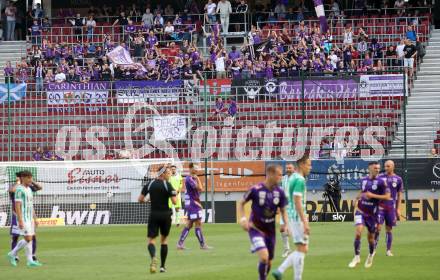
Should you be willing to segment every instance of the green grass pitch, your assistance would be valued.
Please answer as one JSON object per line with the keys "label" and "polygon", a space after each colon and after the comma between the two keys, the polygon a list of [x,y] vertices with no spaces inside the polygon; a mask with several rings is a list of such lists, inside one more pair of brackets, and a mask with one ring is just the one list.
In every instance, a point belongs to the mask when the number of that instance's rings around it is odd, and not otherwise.
{"label": "green grass pitch", "polygon": [[[149,275],[145,236],[146,226],[105,226],[42,228],[38,229],[38,256],[45,265],[40,268],[27,268],[22,261],[17,268],[10,267],[5,256],[9,246],[9,235],[7,229],[0,229],[0,271],[1,279],[9,280],[52,280],[118,279],[125,280],[146,279],[237,280],[257,279],[257,258],[249,253],[249,243],[247,234],[236,225],[228,224],[205,225],[204,233],[209,244],[215,248],[211,251],[202,251],[198,249],[194,231],[189,235],[186,245],[191,249],[183,252],[177,252],[174,246],[182,228],[173,227],[170,242],[170,248],[166,274]],[[403,222],[395,230],[394,241],[394,257],[385,257],[384,236],[383,234],[373,267],[369,269],[362,267],[367,253],[367,244],[365,235],[362,241],[362,264],[355,269],[349,269],[347,265],[353,256],[353,241],[354,229],[351,223],[312,224],[310,252],[305,261],[304,280],[319,279],[375,279],[399,279],[440,279],[440,227],[438,222]],[[279,236],[274,266],[279,265],[282,260],[280,256],[281,246]],[[285,274],[285,279],[292,279],[292,270]],[[25,256],[21,252],[20,256],[23,261]]]}

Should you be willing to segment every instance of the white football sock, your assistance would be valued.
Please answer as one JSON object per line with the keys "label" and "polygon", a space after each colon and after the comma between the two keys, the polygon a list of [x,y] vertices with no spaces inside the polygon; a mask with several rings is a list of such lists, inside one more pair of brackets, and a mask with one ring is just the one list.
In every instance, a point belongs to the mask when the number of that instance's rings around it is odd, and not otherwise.
{"label": "white football sock", "polygon": [[278,271],[282,273],[284,273],[287,269],[287,268],[295,266],[294,265],[294,257],[295,251],[288,256],[278,268]]}
{"label": "white football sock", "polygon": [[33,261],[32,254],[32,241],[31,241],[27,243],[25,247],[25,251],[26,257],[28,262],[32,262]]}
{"label": "white football sock", "polygon": [[301,280],[304,267],[304,262],[305,254],[301,252],[297,251],[296,251],[292,254],[294,254],[293,260],[294,272],[294,279],[297,280]]}
{"label": "white football sock", "polygon": [[10,252],[12,255],[17,256],[17,253],[23,248],[27,245],[27,241],[23,239],[24,240],[20,240],[17,244],[15,248]]}
{"label": "white football sock", "polygon": [[289,234],[286,232],[282,232],[281,235],[282,237],[283,247],[285,251],[288,250],[290,250],[289,238]]}

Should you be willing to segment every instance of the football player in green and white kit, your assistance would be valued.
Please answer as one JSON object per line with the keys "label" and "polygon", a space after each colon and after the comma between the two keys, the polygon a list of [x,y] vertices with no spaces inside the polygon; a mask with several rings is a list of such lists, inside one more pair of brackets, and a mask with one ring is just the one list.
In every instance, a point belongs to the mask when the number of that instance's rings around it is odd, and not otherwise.
{"label": "football player in green and white kit", "polygon": [[289,186],[288,195],[289,205],[287,209],[289,220],[288,225],[297,249],[287,257],[284,261],[272,274],[276,280],[282,279],[282,275],[286,269],[291,265],[294,269],[294,280],[301,280],[304,266],[304,259],[308,249],[310,229],[306,212],[306,196],[307,190],[305,177],[309,175],[312,167],[311,165],[311,161],[306,155],[297,161],[297,170],[291,177],[289,181]]}

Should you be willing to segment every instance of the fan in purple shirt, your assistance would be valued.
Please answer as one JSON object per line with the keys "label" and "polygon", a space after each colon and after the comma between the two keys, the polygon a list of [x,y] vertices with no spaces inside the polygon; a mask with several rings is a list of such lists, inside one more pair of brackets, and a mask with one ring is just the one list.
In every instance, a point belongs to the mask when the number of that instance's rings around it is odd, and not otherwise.
{"label": "fan in purple shirt", "polygon": [[365,267],[368,268],[372,266],[375,249],[375,236],[377,220],[377,214],[380,200],[390,200],[391,198],[390,191],[384,178],[378,176],[380,171],[380,164],[377,162],[370,162],[368,167],[369,171],[369,175],[361,180],[361,191],[358,196],[357,210],[356,210],[354,218],[356,227],[354,246],[355,256],[348,266],[353,269],[360,261],[360,253],[361,237],[364,226],[368,228],[369,255],[365,263]]}
{"label": "fan in purple shirt", "polygon": [[230,99],[230,101],[228,109],[228,115],[231,117],[235,117],[235,114],[236,116],[237,110],[238,110],[236,101],[232,99]]}
{"label": "fan in purple shirt", "polygon": [[240,59],[241,55],[239,51],[237,51],[235,46],[232,46],[231,50],[233,50],[228,54],[228,58],[232,61],[234,61]]}
{"label": "fan in purple shirt", "polygon": [[391,200],[382,200],[379,202],[378,221],[377,229],[375,237],[376,244],[376,248],[379,240],[380,232],[384,222],[386,226],[386,245],[387,249],[386,254],[388,256],[393,256],[391,250],[393,238],[392,230],[401,214],[400,209],[401,200],[403,189],[403,181],[401,177],[395,174],[394,170],[396,166],[392,160],[387,160],[384,165],[385,169],[385,173],[380,176],[385,179],[390,190],[391,196]]}
{"label": "fan in purple shirt", "polygon": [[186,190],[185,195],[185,210],[188,218],[187,223],[184,228],[179,239],[177,246],[177,250],[185,250],[184,244],[185,240],[194,224],[195,226],[195,233],[200,245],[200,248],[205,250],[208,249],[212,249],[206,243],[202,231],[202,218],[203,208],[200,199],[200,194],[203,190],[203,185],[198,175],[199,167],[193,163],[190,163],[189,166],[190,171],[190,175],[186,176],[184,184]]}
{"label": "fan in purple shirt", "polygon": [[[239,202],[240,222],[243,229],[248,232],[251,243],[251,253],[258,253],[259,263],[258,268],[259,280],[263,280],[267,279],[267,275],[270,270],[275,251],[276,234],[275,223],[276,213],[280,210],[283,220],[288,221],[286,210],[287,200],[284,192],[279,185],[282,179],[282,170],[281,166],[275,165],[268,165],[266,172],[266,177],[265,181],[254,186],[245,194],[243,199]],[[245,214],[245,203],[252,202],[249,222]]]}
{"label": "fan in purple shirt", "polygon": [[38,146],[32,156],[32,160],[36,161],[40,161],[44,160],[44,154],[42,148],[39,146]]}
{"label": "fan in purple shirt", "polygon": [[153,49],[156,45],[158,42],[158,40],[156,36],[154,35],[153,31],[150,31],[148,38],[147,36],[147,41],[149,44],[151,49]]}

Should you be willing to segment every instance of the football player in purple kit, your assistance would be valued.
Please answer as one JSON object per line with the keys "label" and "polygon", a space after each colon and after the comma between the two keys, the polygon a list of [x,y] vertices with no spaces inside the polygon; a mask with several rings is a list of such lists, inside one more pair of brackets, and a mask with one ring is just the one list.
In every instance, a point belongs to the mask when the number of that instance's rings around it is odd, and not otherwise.
{"label": "football player in purple kit", "polygon": [[[17,176],[16,183],[9,188],[9,194],[11,202],[12,208],[12,215],[10,228],[11,242],[11,251],[15,248],[18,242],[20,235],[20,229],[18,223],[17,217],[15,211],[15,192],[17,188],[21,183],[19,175],[21,174],[18,171]],[[32,257],[35,262],[38,262],[36,255],[37,246],[37,242],[36,235],[33,235],[32,242]],[[30,188],[34,194],[38,191],[42,190],[42,186],[36,182],[32,181]],[[18,257],[16,257],[16,261],[19,261]]]}
{"label": "football player in purple kit", "polygon": [[198,166],[191,162],[189,165],[190,175],[186,176],[184,181],[184,185],[186,190],[185,195],[185,210],[187,214],[187,223],[182,232],[179,240],[177,246],[177,250],[185,250],[184,242],[190,231],[194,224],[195,226],[195,233],[198,240],[200,244],[200,248],[205,250],[208,249],[212,249],[206,243],[202,231],[202,214],[203,208],[200,199],[200,194],[203,190],[203,185],[198,175]]}
{"label": "football player in purple kit", "polygon": [[[265,181],[254,186],[247,192],[239,204],[239,210],[241,214],[240,224],[244,230],[248,232],[251,242],[251,251],[258,254],[259,260],[258,270],[259,276],[259,280],[265,280],[271,267],[271,263],[274,257],[276,234],[275,223],[275,219],[278,209],[280,210],[283,220],[288,221],[286,209],[287,201],[284,191],[280,186],[282,178],[282,170],[281,166],[275,165],[271,165],[267,167]],[[251,212],[249,222],[245,215],[244,206],[250,201],[252,201]],[[285,230],[286,224],[280,226]]]}
{"label": "football player in purple kit", "polygon": [[400,205],[402,196],[403,188],[403,181],[401,177],[395,174],[394,170],[395,166],[394,162],[391,160],[387,160],[384,165],[385,169],[385,173],[380,176],[385,178],[388,186],[390,190],[392,200],[381,200],[379,203],[378,220],[377,229],[375,237],[376,247],[378,243],[380,232],[383,224],[385,223],[386,227],[386,249],[387,247],[386,256],[393,256],[391,250],[393,237],[392,230],[396,224],[397,218],[401,216],[400,209]]}
{"label": "football player in purple kit", "polygon": [[360,253],[361,237],[364,225],[368,230],[369,254],[365,263],[365,268],[370,268],[373,263],[373,259],[375,252],[375,236],[377,221],[377,215],[379,203],[382,200],[390,200],[391,196],[390,191],[386,183],[385,178],[378,176],[380,171],[380,164],[377,162],[370,162],[368,166],[369,174],[361,180],[361,190],[356,200],[357,202],[357,207],[354,218],[356,228],[354,245],[355,255],[353,259],[349,264],[349,268],[353,268],[360,263]]}

